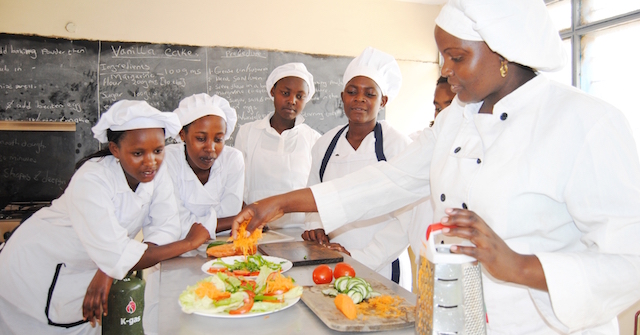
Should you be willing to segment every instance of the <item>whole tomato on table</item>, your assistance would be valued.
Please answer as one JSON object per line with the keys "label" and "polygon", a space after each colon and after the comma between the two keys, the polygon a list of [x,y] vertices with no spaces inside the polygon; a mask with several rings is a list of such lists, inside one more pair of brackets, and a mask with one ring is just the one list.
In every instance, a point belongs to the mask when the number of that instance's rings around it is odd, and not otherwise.
{"label": "whole tomato on table", "polygon": [[333,273],[335,279],[345,276],[355,277],[355,270],[348,264],[343,262],[339,262],[335,267]]}
{"label": "whole tomato on table", "polygon": [[328,265],[324,264],[323,264],[316,267],[313,272],[313,279],[314,283],[319,284],[324,284],[331,283],[332,279],[332,270]]}

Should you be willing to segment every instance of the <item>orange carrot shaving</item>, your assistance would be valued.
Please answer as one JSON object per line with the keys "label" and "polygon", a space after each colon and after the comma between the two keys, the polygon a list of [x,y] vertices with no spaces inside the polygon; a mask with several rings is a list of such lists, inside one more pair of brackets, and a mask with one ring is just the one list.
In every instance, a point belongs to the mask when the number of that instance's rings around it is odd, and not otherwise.
{"label": "orange carrot shaving", "polygon": [[210,282],[206,281],[201,281],[195,291],[195,294],[201,299],[206,296],[213,300],[220,300],[228,298],[232,295],[228,292],[222,292],[216,288],[214,284]]}
{"label": "orange carrot shaving", "polygon": [[400,304],[405,300],[398,296],[393,297],[388,295],[382,295],[377,297],[371,298],[366,301],[364,301],[357,305],[358,312],[365,316],[367,315],[376,316],[384,318],[393,318],[404,317],[407,312],[407,307],[400,307]]}
{"label": "orange carrot shaving", "polygon": [[250,221],[244,221],[240,226],[238,230],[237,239],[233,240],[233,245],[236,250],[241,250],[244,256],[255,254],[257,247],[258,242],[262,237],[262,229],[257,229],[248,237],[246,228],[249,222]]}
{"label": "orange carrot shaving", "polygon": [[288,291],[295,286],[294,282],[293,282],[292,278],[283,276],[280,272],[275,272],[270,274],[266,283],[265,294],[275,293],[276,292],[280,292],[284,293]]}

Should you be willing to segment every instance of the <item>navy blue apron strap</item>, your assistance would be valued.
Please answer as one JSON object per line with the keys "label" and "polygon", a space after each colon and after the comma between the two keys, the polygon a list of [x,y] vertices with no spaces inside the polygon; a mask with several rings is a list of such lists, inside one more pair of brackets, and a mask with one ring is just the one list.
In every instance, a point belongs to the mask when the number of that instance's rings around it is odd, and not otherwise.
{"label": "navy blue apron strap", "polygon": [[88,320],[81,320],[73,323],[61,324],[53,322],[49,317],[49,311],[52,297],[55,286],[62,266],[64,265],[66,268],[66,264],[60,263],[56,265],[56,269],[50,288],[49,288],[47,300],[45,308],[45,314],[49,323],[47,324],[58,327],[70,328],[85,323],[90,321]]}
{"label": "navy blue apron strap", "polygon": [[375,148],[376,156],[378,161],[386,161],[386,158],[383,151],[383,136],[380,122],[376,122],[374,129],[375,144]]}
{"label": "navy blue apron strap", "polygon": [[322,161],[319,173],[320,181],[322,182],[325,171],[329,160],[341,135],[348,126],[348,124],[342,128],[340,129],[336,135],[335,135],[326,151]]}
{"label": "navy blue apron strap", "polygon": [[399,284],[400,274],[400,264],[399,259],[397,259],[392,262],[392,273],[391,280],[396,283]]}

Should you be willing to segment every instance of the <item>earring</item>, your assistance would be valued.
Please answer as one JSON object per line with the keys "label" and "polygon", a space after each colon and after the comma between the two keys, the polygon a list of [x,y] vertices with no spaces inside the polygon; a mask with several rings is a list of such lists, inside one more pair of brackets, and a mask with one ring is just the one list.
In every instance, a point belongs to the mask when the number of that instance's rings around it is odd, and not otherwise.
{"label": "earring", "polygon": [[500,71],[501,77],[505,78],[507,75],[508,71],[508,67],[507,63],[509,63],[505,60],[504,59],[501,63]]}

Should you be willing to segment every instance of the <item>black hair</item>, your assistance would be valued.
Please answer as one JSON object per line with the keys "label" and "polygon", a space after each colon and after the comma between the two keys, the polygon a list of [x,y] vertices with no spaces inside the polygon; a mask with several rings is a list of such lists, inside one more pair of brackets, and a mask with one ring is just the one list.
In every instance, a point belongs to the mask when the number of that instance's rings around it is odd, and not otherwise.
{"label": "black hair", "polygon": [[[108,146],[107,147],[83,158],[75,164],[75,169],[77,170],[87,161],[93,158],[100,157],[105,157],[112,154]],[[107,129],[107,136],[108,142],[113,142],[118,146],[125,131],[112,131],[111,129]]]}
{"label": "black hair", "polygon": [[441,75],[437,81],[437,84],[435,85],[437,85],[441,84],[446,83],[448,84],[448,80],[447,77],[442,76]]}

